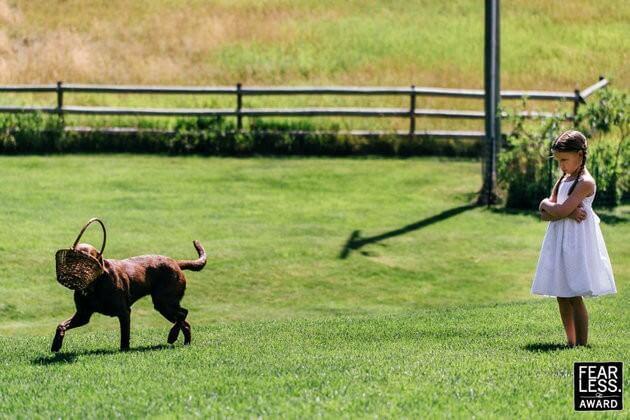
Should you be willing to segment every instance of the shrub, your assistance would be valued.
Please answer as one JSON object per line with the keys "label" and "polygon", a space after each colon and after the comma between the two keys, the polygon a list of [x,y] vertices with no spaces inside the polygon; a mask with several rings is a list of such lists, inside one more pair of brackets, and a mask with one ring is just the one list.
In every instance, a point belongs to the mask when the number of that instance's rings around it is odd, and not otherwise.
{"label": "shrub", "polygon": [[[628,191],[629,182],[628,167],[629,150],[627,145],[628,131],[628,119],[627,110],[629,106],[627,94],[613,89],[602,90],[591,102],[581,108],[573,124],[574,128],[583,132],[589,139],[589,150],[587,167],[596,180],[597,190],[595,206],[617,206]],[[498,183],[506,192],[506,207],[528,209],[536,208],[540,200],[548,195],[558,176],[553,159],[549,158],[551,145],[554,139],[563,131],[569,128],[558,119],[551,119],[536,123],[526,123],[523,118],[513,117],[514,128],[508,136],[505,148],[500,155],[498,165]]]}
{"label": "shrub", "polygon": [[201,117],[194,119],[187,119],[179,121],[175,128],[176,133],[169,145],[169,152],[175,154],[186,154],[193,153],[211,155],[222,155],[239,156],[256,154],[261,155],[290,155],[335,156],[366,155],[396,156],[439,155],[476,157],[479,153],[481,143],[477,140],[461,140],[418,138],[410,139],[389,134],[354,136],[338,132],[338,126],[323,132],[317,131],[313,125],[304,121],[287,122],[268,121],[253,119],[247,131],[237,131],[234,123],[219,117],[213,118]]}
{"label": "shrub", "polygon": [[50,116],[44,116],[39,113],[30,113],[28,114],[0,114],[0,153],[8,154],[23,153],[50,153],[55,151],[59,142],[63,135],[63,126],[61,121],[56,115]]}
{"label": "shrub", "polygon": [[604,133],[617,132],[622,139],[626,139],[630,133],[630,117],[627,112],[630,108],[630,97],[627,93],[610,88],[599,91],[595,98],[581,108],[576,117],[575,123],[586,135],[591,135],[599,131]]}
{"label": "shrub", "polygon": [[56,115],[46,116],[37,114],[0,115],[0,154],[53,153],[166,153],[176,155],[192,154],[226,156],[272,155],[334,156],[373,155],[405,157],[423,155],[478,157],[481,145],[480,140],[455,140],[399,136],[394,134],[384,134],[357,136],[341,133],[336,126],[324,132],[317,131],[312,124],[303,120],[293,121],[267,121],[260,119],[252,119],[247,131],[238,131],[233,120],[217,117],[180,118],[176,120],[173,131],[145,130],[130,131],[111,129],[86,130],[82,131],[64,130],[63,123]]}
{"label": "shrub", "polygon": [[525,128],[524,120],[517,118],[515,124],[515,129],[507,136],[505,149],[499,154],[497,180],[500,186],[506,189],[507,196],[505,205],[509,208],[535,208],[543,196],[547,195],[555,175],[552,170],[552,163],[549,157],[551,144],[560,131],[560,121],[556,119],[545,120],[533,128]]}
{"label": "shrub", "polygon": [[597,186],[596,205],[611,207],[619,204],[623,199],[624,194],[627,194],[630,186],[630,174],[628,164],[630,161],[630,148],[627,141],[617,136],[609,135],[603,135],[595,138],[589,146],[589,154],[587,163],[590,171],[596,180]]}

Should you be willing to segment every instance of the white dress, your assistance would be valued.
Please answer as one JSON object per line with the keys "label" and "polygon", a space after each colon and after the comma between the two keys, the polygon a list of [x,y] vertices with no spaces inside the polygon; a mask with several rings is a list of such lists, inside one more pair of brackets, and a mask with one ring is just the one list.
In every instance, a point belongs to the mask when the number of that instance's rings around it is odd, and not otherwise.
{"label": "white dress", "polygon": [[[531,290],[532,294],[561,297],[594,296],[616,293],[616,289],[611,264],[599,224],[600,220],[593,210],[592,205],[595,194],[583,199],[582,205],[587,214],[586,218],[580,223],[568,218],[550,222],[543,241],[536,271]],[[568,192],[574,180],[561,182],[557,198],[557,203],[563,203],[568,197]]]}

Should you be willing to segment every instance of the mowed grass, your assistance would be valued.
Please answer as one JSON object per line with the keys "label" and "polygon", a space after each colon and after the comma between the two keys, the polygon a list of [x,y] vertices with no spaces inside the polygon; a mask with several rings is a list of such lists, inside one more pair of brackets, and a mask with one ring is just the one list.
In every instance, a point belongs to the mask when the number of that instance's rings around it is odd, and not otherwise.
{"label": "mowed grass", "polygon": [[[482,304],[528,298],[530,282],[546,225],[530,213],[513,214],[470,206],[480,185],[480,164],[476,161],[432,159],[243,159],[150,157],[146,156],[59,156],[51,157],[2,157],[0,191],[3,222],[0,226],[0,274],[3,280],[2,332],[13,333],[22,327],[35,329],[56,324],[61,316],[72,314],[71,292],[55,283],[54,253],[71,245],[85,221],[94,216],[102,217],[108,229],[107,258],[123,258],[144,254],[162,254],[181,259],[196,257],[191,241],[198,238],[208,251],[209,263],[202,273],[190,273],[188,294],[184,302],[194,321],[272,319],[301,316],[386,313],[415,310],[429,306]],[[629,230],[623,207],[605,215],[603,227],[617,275],[623,279],[628,273],[626,261],[630,251],[624,240]],[[140,303],[134,315],[137,325],[164,325],[148,300]],[[101,234],[95,225],[83,239],[99,247]]]}
{"label": "mowed grass", "polygon": [[[620,294],[586,301],[591,314],[591,347],[563,350],[564,336],[554,300],[529,296],[529,289],[545,227],[533,214],[469,207],[480,185],[480,165],[478,161],[435,159],[232,159],[102,155],[101,156],[0,157],[0,364],[0,413],[10,416],[38,414],[44,417],[177,416],[374,416],[569,416],[572,412],[572,365],[574,361],[606,360],[627,361],[630,341],[627,315],[630,250],[627,206],[599,212]],[[108,228],[107,258],[159,253],[182,259],[196,256],[191,241],[198,238],[208,251],[209,261],[203,272],[187,274],[189,282],[184,303],[194,330],[192,347],[164,346],[169,325],[153,308],[148,297],[133,306],[131,352],[118,354],[118,321],[96,314],[89,326],[68,332],[61,355],[48,353],[56,324],[73,313],[72,294],[54,281],[54,251],[71,245],[83,223],[93,215],[103,218]],[[84,238],[97,246],[101,241],[96,227]]]}
{"label": "mowed grass", "polygon": [[[285,418],[338,417],[483,418],[567,418],[573,415],[573,362],[578,361],[628,361],[630,342],[627,319],[628,295],[598,300],[589,305],[592,316],[592,347],[565,350],[561,346],[559,321],[551,300],[461,308],[422,310],[402,315],[379,315],[302,320],[241,322],[199,326],[193,329],[194,341],[190,347],[163,345],[166,330],[134,330],[132,351],[119,354],[114,331],[84,334],[69,333],[64,352],[56,356],[46,352],[50,337],[0,337],[0,380],[4,387],[0,395],[0,413],[7,416],[83,418],[194,417],[281,417]],[[626,368],[624,385],[626,403],[629,383]]]}

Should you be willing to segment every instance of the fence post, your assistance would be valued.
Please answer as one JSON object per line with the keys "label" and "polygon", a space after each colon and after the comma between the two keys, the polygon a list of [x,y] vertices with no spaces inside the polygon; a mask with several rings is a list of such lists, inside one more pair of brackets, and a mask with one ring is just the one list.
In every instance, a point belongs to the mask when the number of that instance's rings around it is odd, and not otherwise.
{"label": "fence post", "polygon": [[575,88],[574,93],[574,97],[573,116],[573,121],[575,122],[577,115],[578,109],[581,101],[580,90]]}
{"label": "fence post", "polygon": [[241,83],[237,83],[237,110],[236,108],[237,116],[237,130],[240,131],[242,130],[242,117],[241,113],[242,105],[242,85]]}
{"label": "fence post", "polygon": [[62,125],[64,125],[63,108],[63,94],[62,81],[58,81],[56,90],[57,96],[57,113],[61,122]]}
{"label": "fence post", "polygon": [[552,185],[553,167],[554,159],[552,158],[548,158],[548,166],[547,187],[547,191],[551,191]]}
{"label": "fence post", "polygon": [[415,85],[411,85],[410,104],[410,119],[409,138],[410,142],[414,139],[415,133],[415,120],[416,98],[416,92]]}
{"label": "fence post", "polygon": [[500,92],[500,0],[485,0],[484,62],[484,85],[485,97],[484,101],[485,117],[485,130],[484,151],[486,163],[483,167],[483,183],[477,203],[481,205],[487,205],[496,204],[498,200],[496,189],[497,168],[496,166],[499,147],[502,137],[501,133]]}

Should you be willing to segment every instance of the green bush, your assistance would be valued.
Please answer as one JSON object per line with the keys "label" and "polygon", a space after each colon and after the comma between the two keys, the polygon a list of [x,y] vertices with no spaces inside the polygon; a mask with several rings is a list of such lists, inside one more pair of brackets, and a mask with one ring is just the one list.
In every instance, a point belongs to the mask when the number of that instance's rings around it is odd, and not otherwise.
{"label": "green bush", "polygon": [[340,156],[363,155],[398,156],[437,155],[475,157],[479,155],[480,145],[479,140],[461,140],[418,138],[410,139],[389,134],[378,135],[352,136],[338,132],[336,127],[325,132],[320,132],[311,124],[303,121],[291,122],[278,122],[253,119],[247,131],[237,131],[234,123],[219,117],[211,118],[202,117],[194,119],[183,119],[175,125],[175,134],[169,145],[169,152],[175,154],[190,154],[242,156],[249,155],[311,155]]}
{"label": "green bush", "polygon": [[597,132],[605,132],[603,133],[616,132],[623,139],[628,138],[630,127],[630,117],[627,112],[630,108],[630,97],[627,93],[610,88],[599,91],[597,95],[584,106],[582,106],[576,117],[575,123],[586,135],[590,136]]}
{"label": "green bush", "polygon": [[553,141],[560,131],[560,121],[556,119],[545,120],[534,128],[525,128],[523,119],[516,119],[514,130],[508,135],[505,149],[499,154],[497,180],[499,185],[506,190],[506,207],[510,208],[527,209],[537,207],[540,200],[547,195],[556,175],[552,168],[553,163],[550,159],[550,148]]}
{"label": "green bush", "polygon": [[542,198],[549,195],[551,189],[559,175],[551,155],[550,147],[553,141],[562,131],[572,128],[582,131],[589,139],[587,167],[596,180],[597,185],[596,206],[614,206],[620,203],[628,193],[629,180],[628,167],[630,152],[627,144],[628,132],[628,119],[627,110],[630,106],[627,94],[613,89],[606,89],[597,94],[589,103],[581,108],[572,126],[568,126],[558,119],[550,119],[538,123],[527,122],[521,117],[512,118],[514,128],[507,138],[506,146],[499,156],[498,169],[498,183],[506,192],[505,206],[509,208],[529,209],[536,208]]}
{"label": "green bush", "polygon": [[621,202],[628,193],[630,184],[630,174],[629,170],[630,154],[630,148],[627,141],[622,138],[610,135],[604,135],[596,138],[589,146],[589,154],[587,164],[590,171],[596,180],[597,186],[597,192],[595,204],[601,206],[613,207]]}
{"label": "green bush", "polygon": [[50,152],[61,153],[168,153],[170,136],[165,133],[137,131],[139,132],[112,132],[96,130],[88,131],[66,131],[59,141],[55,150]]}
{"label": "green bush", "polygon": [[630,151],[628,145],[628,139],[630,135],[630,116],[628,112],[630,108],[630,97],[627,93],[613,89],[605,89],[599,93],[596,98],[581,109],[576,118],[576,124],[587,135],[597,135],[597,133],[605,133],[605,140],[593,143],[594,149],[591,154],[590,161],[591,172],[597,177],[598,195],[597,201],[602,205],[613,206],[617,204],[627,196],[630,188]]}
{"label": "green bush", "polygon": [[30,113],[28,114],[0,114],[0,153],[8,154],[25,153],[48,153],[56,150],[58,144],[63,135],[63,127],[62,122],[56,115],[50,116],[44,116],[39,113]]}
{"label": "green bush", "polygon": [[36,114],[8,115],[0,116],[0,154],[83,153],[158,153],[178,155],[190,154],[224,156],[273,155],[330,156],[374,155],[407,157],[411,156],[428,155],[478,157],[482,146],[479,140],[457,140],[399,136],[394,134],[355,136],[339,132],[337,126],[322,133],[307,121],[267,121],[260,119],[252,119],[247,130],[237,130],[233,120],[217,117],[178,118],[172,131],[144,130],[88,130],[82,131],[64,130],[63,123],[56,115],[46,116]]}

